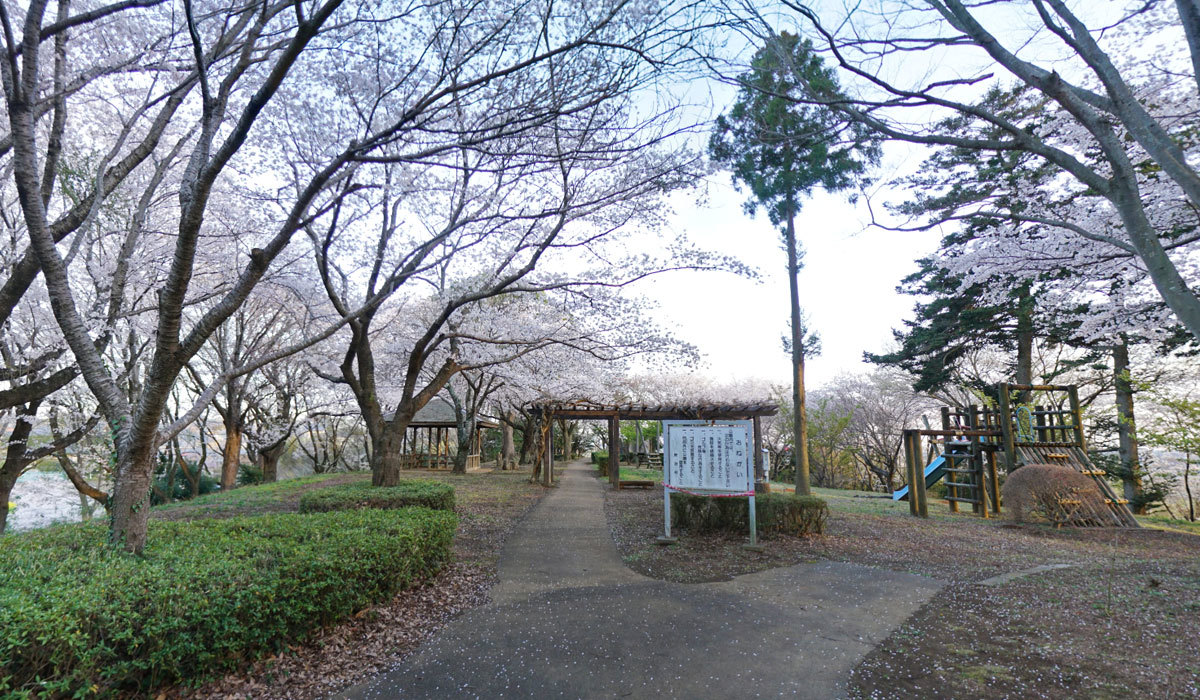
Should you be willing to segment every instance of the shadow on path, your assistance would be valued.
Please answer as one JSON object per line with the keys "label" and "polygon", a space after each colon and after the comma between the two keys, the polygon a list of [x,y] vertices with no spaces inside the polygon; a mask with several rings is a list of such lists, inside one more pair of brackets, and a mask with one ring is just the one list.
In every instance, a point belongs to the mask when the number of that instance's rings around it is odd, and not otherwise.
{"label": "shadow on path", "polygon": [[718,583],[682,584],[652,580],[626,568],[615,549],[603,511],[602,485],[591,476],[591,467],[582,463],[569,465],[558,488],[529,514],[505,546],[491,603],[456,619],[400,666],[338,696],[350,699],[382,698],[667,697],[744,697],[786,695],[803,698],[842,697],[847,676],[860,659],[930,598],[942,585],[931,578],[845,563],[819,562],[769,570]]}

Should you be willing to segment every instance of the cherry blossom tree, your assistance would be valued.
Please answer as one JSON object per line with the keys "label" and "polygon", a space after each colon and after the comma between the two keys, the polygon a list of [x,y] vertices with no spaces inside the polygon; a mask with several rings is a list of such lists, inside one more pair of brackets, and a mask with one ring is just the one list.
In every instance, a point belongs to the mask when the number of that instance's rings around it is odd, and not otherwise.
{"label": "cherry blossom tree", "polygon": [[[945,147],[938,150],[911,181],[915,197],[897,210],[916,219],[916,226],[954,224],[962,231],[949,235],[925,268],[953,281],[945,294],[951,301],[961,294],[969,313],[979,315],[981,309],[1011,307],[1012,289],[1018,289],[1041,320],[1042,333],[1049,340],[1111,355],[1121,473],[1126,497],[1135,503],[1140,496],[1142,467],[1139,460],[1130,359],[1130,346],[1141,344],[1171,345],[1184,332],[1160,298],[1142,259],[1110,241],[1121,239],[1124,225],[1117,212],[1097,196],[1063,189],[1055,171],[1022,152],[997,157],[968,149]],[[1191,284],[1196,282],[1196,214],[1162,189],[1160,172],[1146,168],[1137,175],[1139,187],[1147,196],[1145,209]],[[1071,124],[1051,107],[1030,97],[1028,89],[990,94],[983,103],[1030,130],[1047,130],[1050,123]],[[1168,98],[1156,102],[1156,113],[1185,108]],[[965,332],[965,339],[990,337],[986,328],[982,333]],[[1049,222],[1072,221],[1073,230]],[[1090,161],[1095,156],[1085,152],[1079,158]]]}
{"label": "cherry blossom tree", "polygon": [[[637,117],[637,98],[649,77],[616,64],[606,73],[586,64],[559,66],[547,80],[573,85],[571,91],[554,91],[554,118],[535,128],[496,137],[487,150],[462,148],[441,160],[381,166],[359,174],[377,184],[336,206],[329,226],[308,228],[325,292],[338,315],[346,316],[359,303],[367,309],[349,322],[349,346],[333,380],[345,383],[358,399],[372,442],[373,482],[389,486],[398,478],[401,441],[411,418],[459,372],[503,363],[549,343],[567,342],[544,324],[520,327],[527,314],[490,317],[488,327],[471,328],[470,319],[497,296],[552,294],[576,288],[620,288],[654,274],[677,269],[740,269],[731,261],[695,250],[683,240],[667,244],[668,258],[628,253],[631,236],[651,234],[665,222],[663,194],[694,182],[698,159],[686,149],[664,147],[681,129],[671,110]],[[386,394],[378,378],[375,323],[385,317],[389,327],[380,331],[391,358],[404,358]],[[460,129],[472,131],[494,116],[465,104],[455,116]],[[363,249],[370,251],[366,274],[360,279],[351,274]],[[536,108],[547,109],[543,96]]]}
{"label": "cherry blossom tree", "polygon": [[840,411],[849,417],[845,438],[857,463],[861,464],[866,474],[865,482],[869,484],[873,475],[883,491],[890,492],[899,484],[897,477],[903,478],[901,432],[906,429],[921,425],[922,416],[932,415],[939,402],[927,395],[912,390],[912,377],[896,370],[882,368],[867,374],[841,375],[821,387],[819,394],[840,406]]}
{"label": "cherry blossom tree", "polygon": [[[295,233],[327,219],[337,204],[360,188],[355,175],[375,162],[422,163],[465,148],[484,152],[502,136],[529,133],[564,114],[558,94],[574,86],[547,79],[580,66],[650,71],[668,64],[692,9],[685,3],[576,3],[571,7],[511,2],[471,8],[450,0],[418,3],[289,0],[269,5],[208,2],[121,2],[75,12],[69,2],[32,1],[17,18],[4,5],[0,18],[6,56],[0,64],[8,116],[8,180],[16,191],[27,248],[7,299],[19,299],[40,270],[56,322],[112,434],[116,464],[111,538],[133,552],[145,545],[149,485],[156,449],[181,426],[159,425],[178,375],[283,257]],[[71,256],[57,247],[80,231],[135,172],[148,173],[152,159],[178,163],[143,193],[156,201],[173,200],[162,227],[137,234],[162,240],[170,252],[148,311],[153,340],[135,397],[122,390],[121,376],[103,362],[104,319],[90,316],[72,274]],[[89,184],[76,197],[55,195],[59,156],[82,142],[98,155],[82,179]],[[181,419],[191,423],[228,380],[271,362],[269,356],[215,377]],[[237,273],[201,286],[200,260],[239,251]],[[108,110],[91,131],[65,129],[71,101]],[[330,335],[362,309],[356,307],[322,332],[275,353],[279,358]],[[242,203],[242,216],[219,220],[211,206],[223,196]],[[575,101],[578,111],[605,101],[602,89]],[[246,228],[231,239],[223,233],[231,227]],[[455,119],[466,112],[476,117],[467,124]]]}

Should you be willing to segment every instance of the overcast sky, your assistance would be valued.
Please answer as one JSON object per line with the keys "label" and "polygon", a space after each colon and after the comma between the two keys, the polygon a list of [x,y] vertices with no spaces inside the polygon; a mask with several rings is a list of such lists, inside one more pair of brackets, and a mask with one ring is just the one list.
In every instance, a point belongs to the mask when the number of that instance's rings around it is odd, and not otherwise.
{"label": "overcast sky", "polygon": [[[686,231],[697,245],[736,256],[762,273],[759,282],[719,273],[681,273],[661,277],[639,290],[659,302],[666,324],[674,326],[681,338],[698,346],[708,363],[698,371],[719,380],[756,377],[789,384],[790,362],[780,339],[788,332],[789,309],[786,258],[779,233],[761,212],[752,218],[743,211],[744,193],[735,191],[727,173],[714,174],[705,188],[706,201],[698,205],[695,193],[676,196],[675,228]],[[881,351],[892,339],[891,329],[912,317],[913,298],[895,292],[901,279],[916,269],[915,260],[935,250],[938,233],[895,233],[868,226],[869,216],[863,201],[851,206],[844,196],[819,193],[806,203],[797,221],[798,236],[806,251],[805,265],[799,276],[801,304],[822,341],[822,354],[806,363],[808,385],[815,387],[840,373],[870,370],[862,359],[863,351]],[[906,150],[892,152],[890,166],[895,167],[920,157]],[[882,206],[882,198],[871,198],[877,215]]]}
{"label": "overcast sky", "polygon": [[[753,218],[743,212],[744,192],[736,192],[727,173],[717,173],[704,189],[706,203],[697,206],[695,194],[676,195],[674,228],[686,232],[697,245],[737,256],[763,274],[758,283],[727,275],[687,273],[664,276],[637,290],[660,302],[666,325],[673,325],[681,338],[697,345],[708,363],[697,371],[719,380],[754,377],[790,384],[790,362],[780,339],[789,329],[788,285],[780,236],[762,213]],[[844,196],[818,193],[806,203],[797,221],[798,237],[807,252],[800,276],[800,302],[808,314],[810,327],[821,335],[822,353],[806,363],[808,386],[816,387],[842,372],[869,371],[873,366],[862,361],[864,351],[880,352],[892,341],[892,330],[913,316],[914,298],[895,291],[901,279],[916,270],[915,260],[933,252],[944,232],[896,233],[869,226],[869,215],[864,204],[850,205]],[[987,10],[1002,38],[1028,55],[1055,67],[1069,77],[1078,72],[1059,42],[1045,32],[1029,8],[1005,6]],[[977,49],[958,47],[911,54],[882,68],[883,72],[934,79],[970,76],[990,69],[990,59]],[[729,109],[736,94],[730,87],[711,79],[685,85],[683,92],[701,122]],[[873,175],[882,184],[914,171],[929,151],[920,147],[892,142],[884,145],[884,164]],[[1122,3],[1086,5],[1087,14],[1094,24],[1110,21],[1121,12]],[[872,202],[875,215],[885,217],[884,202],[902,199],[904,192],[893,189],[873,192]],[[693,135],[692,147],[703,149],[708,138],[706,133]]]}

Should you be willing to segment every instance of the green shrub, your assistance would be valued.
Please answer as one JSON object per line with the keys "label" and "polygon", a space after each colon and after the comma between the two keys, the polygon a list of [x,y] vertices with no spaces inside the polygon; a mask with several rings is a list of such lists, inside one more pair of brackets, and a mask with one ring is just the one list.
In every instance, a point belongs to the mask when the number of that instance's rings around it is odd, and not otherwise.
{"label": "green shrub", "polygon": [[260,466],[252,463],[241,463],[239,467],[236,478],[236,482],[238,486],[248,486],[257,485],[263,483],[263,474]]}
{"label": "green shrub", "polygon": [[107,530],[98,524],[71,525],[0,538],[0,697],[114,696],[144,693],[163,685],[197,681],[230,670],[269,651],[277,651],[314,630],[339,621],[440,570],[448,560],[456,524],[454,513],[421,509],[371,510],[305,515],[295,513],[182,522],[151,521],[147,550],[138,558],[105,544]]}
{"label": "green shrub", "polygon": [[367,508],[392,509],[417,506],[438,510],[453,510],[455,502],[453,487],[442,482],[431,480],[406,480],[393,487],[376,487],[364,482],[327,487],[307,492],[300,497],[299,512],[308,513]]}
{"label": "green shrub", "polygon": [[[151,505],[161,505],[169,500],[163,497],[168,491],[168,486],[172,486],[169,501],[183,501],[193,498],[192,491],[192,486],[183,475],[177,473],[173,485],[169,483],[167,477],[159,477],[154,480],[151,495]],[[198,475],[197,496],[218,492],[221,484],[214,478],[206,474]]]}
{"label": "green shrub", "polygon": [[[802,535],[823,533],[829,510],[824,500],[811,496],[798,496],[790,494],[767,493],[756,495],[756,524],[758,533],[765,535],[779,534]],[[746,532],[748,528],[748,498],[712,498],[675,492],[671,494],[671,514],[672,526],[699,533],[714,532]]]}

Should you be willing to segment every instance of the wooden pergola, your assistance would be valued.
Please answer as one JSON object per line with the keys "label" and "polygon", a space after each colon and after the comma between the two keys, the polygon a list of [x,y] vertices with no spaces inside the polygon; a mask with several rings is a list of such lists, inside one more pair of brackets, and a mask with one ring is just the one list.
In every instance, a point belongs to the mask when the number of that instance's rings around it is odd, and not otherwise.
{"label": "wooden pergola", "polygon": [[760,402],[733,404],[711,402],[665,405],[621,405],[586,402],[537,404],[530,411],[539,417],[542,427],[540,454],[543,484],[549,487],[553,482],[553,455],[552,444],[554,419],[607,420],[608,424],[609,480],[614,489],[621,489],[620,470],[620,439],[619,424],[621,420],[753,420],[754,460],[756,489],[765,484],[765,474],[762,459],[762,434],[760,418],[775,415],[779,409],[774,402]]}
{"label": "wooden pergola", "polygon": [[[457,431],[457,420],[454,407],[443,399],[435,398],[419,410],[409,424],[402,445],[403,459],[402,468],[450,468],[454,462],[449,437]],[[477,468],[480,464],[482,430],[499,428],[499,422],[483,416],[477,416],[467,468]]]}

